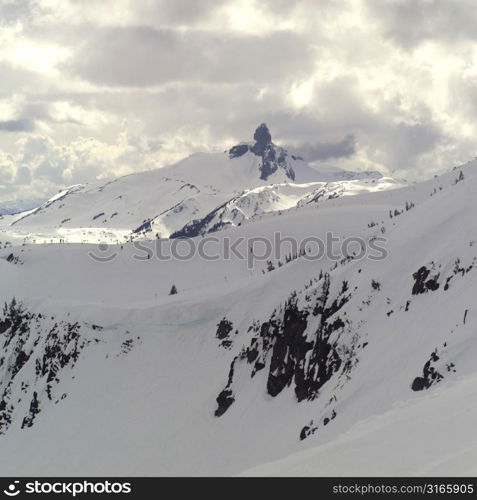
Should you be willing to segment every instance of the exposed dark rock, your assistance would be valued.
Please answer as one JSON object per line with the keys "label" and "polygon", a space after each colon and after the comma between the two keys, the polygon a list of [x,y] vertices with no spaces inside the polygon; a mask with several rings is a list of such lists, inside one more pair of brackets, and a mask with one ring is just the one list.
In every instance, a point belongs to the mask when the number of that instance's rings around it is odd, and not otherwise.
{"label": "exposed dark rock", "polygon": [[[318,431],[319,427],[318,425],[314,425],[314,421],[312,420],[311,419],[310,423],[302,428],[299,436],[300,440],[304,440],[305,439],[311,435],[315,434]],[[323,419],[322,424],[323,422],[323,426],[327,426],[332,420],[336,418],[337,414],[335,410],[333,410],[331,414]]]}
{"label": "exposed dark rock", "polygon": [[16,358],[12,366],[11,371],[11,377],[14,377],[21,369],[26,363],[31,355],[25,353],[22,349],[18,353]]}
{"label": "exposed dark rock", "polygon": [[[260,179],[266,180],[280,168],[283,169],[287,177],[293,180],[295,179],[295,173],[289,164],[288,159],[288,154],[286,150],[273,144],[270,132],[266,124],[262,123],[255,131],[254,136],[255,143],[251,146],[247,144],[239,144],[232,147],[229,151],[229,158],[235,158],[240,157],[250,151],[257,156],[261,157],[262,161],[260,167]],[[295,160],[300,158],[292,155],[291,157]]]}
{"label": "exposed dark rock", "polygon": [[290,385],[294,377],[298,384],[302,383],[303,376],[300,372],[302,362],[306,353],[311,349],[313,344],[307,341],[304,335],[307,325],[306,319],[309,313],[305,311],[299,311],[295,303],[288,303],[284,314],[283,325],[275,339],[270,366],[270,370],[267,385],[267,391],[272,397],[278,395],[286,386]]}
{"label": "exposed dark rock", "polygon": [[436,278],[429,279],[425,284],[427,289],[433,291],[437,290],[439,287],[440,286],[437,280],[437,276]]}
{"label": "exposed dark rock", "polygon": [[133,349],[134,345],[134,340],[132,339],[128,339],[124,341],[123,341],[121,345],[121,352],[122,354],[126,354],[130,352]]}
{"label": "exposed dark rock", "polygon": [[425,281],[431,272],[423,265],[418,271],[413,274],[413,279],[414,277],[415,282],[412,289],[412,294],[415,295],[425,293],[427,290],[425,286]]}
{"label": "exposed dark rock", "polygon": [[219,395],[216,399],[218,406],[215,412],[215,417],[219,417],[225,413],[235,400],[230,389],[224,389]]}
{"label": "exposed dark rock", "polygon": [[11,253],[6,257],[6,261],[10,263],[16,264],[20,264],[22,263],[19,258],[12,253]]}
{"label": "exposed dark rock", "polygon": [[[346,292],[348,287],[343,285],[337,296],[331,301],[329,275],[325,275],[321,289],[321,293],[316,299],[314,306],[305,310],[299,308],[296,293],[287,300],[282,311],[275,311],[267,322],[261,323],[256,322],[248,329],[255,332],[248,346],[244,348],[241,355],[233,360],[227,385],[224,390],[231,391],[236,363],[241,362],[252,366],[251,378],[259,371],[268,367],[266,390],[269,395],[275,397],[288,387],[293,386],[298,401],[314,399],[323,385],[339,370],[349,371],[353,365],[353,347],[351,346],[346,358],[338,352],[336,342],[330,342],[332,333],[346,327],[346,323],[336,314],[351,297]],[[310,332],[308,320],[310,313],[319,317],[318,327]],[[226,398],[228,403],[227,407],[223,404],[225,396],[230,396],[229,391],[221,395],[222,406],[221,414],[226,411],[235,398]]]}
{"label": "exposed dark rock", "polygon": [[438,355],[436,349],[431,355],[429,360],[425,364],[423,370],[423,377],[416,377],[412,383],[411,388],[415,391],[420,391],[425,389],[429,389],[431,386],[440,381],[444,378],[442,374],[438,371],[434,365],[440,359]]}
{"label": "exposed dark rock", "polygon": [[426,268],[426,266],[422,266],[418,271],[413,274],[415,282],[412,289],[412,295],[416,295],[425,293],[429,291],[434,291],[438,289],[440,285],[438,282],[439,274],[429,278],[431,271]]}
{"label": "exposed dark rock", "polygon": [[266,148],[272,144],[272,138],[268,128],[266,124],[262,123],[256,130],[253,137],[256,142],[252,147],[251,150],[254,154],[258,156],[262,156],[265,152]]}
{"label": "exposed dark rock", "polygon": [[260,177],[263,180],[267,180],[269,176],[270,176],[277,171],[278,167],[279,166],[275,163],[274,163],[264,156],[263,158],[262,165],[260,169],[261,174]]}
{"label": "exposed dark rock", "polygon": [[446,279],[444,287],[444,290],[448,290],[450,286],[451,281],[454,277],[459,276],[463,277],[474,268],[477,260],[477,257],[474,257],[471,263],[465,268],[461,263],[460,258],[457,258],[454,264],[453,273],[449,276]]}
{"label": "exposed dark rock", "polygon": [[152,227],[151,220],[144,220],[142,224],[132,231],[135,234],[142,232],[150,232],[152,231]]}
{"label": "exposed dark rock", "polygon": [[372,278],[371,285],[373,290],[380,291],[381,287],[380,283],[377,281],[373,279]]}
{"label": "exposed dark rock", "polygon": [[221,392],[216,399],[217,405],[218,405],[215,411],[215,416],[219,417],[225,413],[235,400],[233,393],[231,389],[231,385],[233,381],[234,372],[235,368],[235,362],[239,358],[235,357],[230,367],[228,377],[228,381],[227,385]]}
{"label": "exposed dark rock", "polygon": [[312,435],[318,430],[318,426],[313,426],[313,420],[312,420],[309,425],[306,425],[302,428],[299,436],[300,440],[303,440]]}
{"label": "exposed dark rock", "polygon": [[421,391],[425,389],[426,387],[426,380],[422,377],[416,377],[413,382],[411,387],[413,391]]}
{"label": "exposed dark rock", "polygon": [[212,211],[206,216],[202,219],[196,219],[187,224],[181,229],[171,234],[169,238],[191,238],[207,232],[207,226],[214,218],[225,206],[229,202],[226,202],[221,205]]}
{"label": "exposed dark rock", "polygon": [[222,348],[228,349],[232,346],[233,342],[229,337],[233,329],[233,325],[231,321],[227,320],[225,317],[217,324],[216,338],[221,340],[220,344]]}
{"label": "exposed dark rock", "polygon": [[51,326],[51,318],[29,312],[14,299],[9,304],[5,304],[0,320],[0,434],[4,434],[10,426],[18,400],[16,396],[21,392],[32,397],[28,413],[14,416],[19,419],[23,417],[22,427],[30,427],[33,423],[42,403],[39,395],[45,394],[48,399],[53,400],[55,387],[59,383],[61,371],[67,367],[72,369],[78,360],[81,352],[91,341],[80,335],[80,324],[59,321]]}
{"label": "exposed dark rock", "polygon": [[0,321],[0,334],[4,333],[5,332],[10,328],[12,324],[10,320],[8,318],[4,319],[6,320]]}
{"label": "exposed dark rock", "polygon": [[216,337],[221,340],[228,338],[229,334],[233,329],[233,325],[231,321],[230,321],[225,318],[224,318],[218,323],[217,328]]}
{"label": "exposed dark rock", "polygon": [[23,419],[22,425],[21,427],[22,429],[26,427],[32,427],[36,416],[40,411],[38,397],[37,392],[33,392],[33,397],[31,401],[28,415]]}
{"label": "exposed dark rock", "polygon": [[247,144],[238,144],[240,145],[233,146],[229,151],[229,157],[232,158],[237,158],[242,156],[247,153],[250,149],[249,145]]}

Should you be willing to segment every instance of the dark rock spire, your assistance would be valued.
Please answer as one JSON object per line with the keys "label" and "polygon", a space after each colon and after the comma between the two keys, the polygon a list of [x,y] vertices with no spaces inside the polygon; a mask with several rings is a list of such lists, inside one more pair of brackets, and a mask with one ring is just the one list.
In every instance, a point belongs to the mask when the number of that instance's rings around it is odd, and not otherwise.
{"label": "dark rock spire", "polygon": [[237,158],[242,156],[250,151],[255,155],[262,158],[261,164],[259,167],[260,179],[266,180],[279,169],[283,170],[286,176],[291,180],[295,180],[295,174],[293,169],[289,163],[287,151],[283,148],[277,146],[272,143],[272,137],[266,124],[264,122],[256,128],[253,138],[255,142],[252,146],[250,143],[242,143],[232,147],[228,152],[230,158]]}
{"label": "dark rock spire", "polygon": [[251,149],[254,154],[258,155],[262,155],[267,147],[272,144],[272,138],[268,128],[266,124],[262,123],[256,130],[254,134],[254,138],[255,142]]}

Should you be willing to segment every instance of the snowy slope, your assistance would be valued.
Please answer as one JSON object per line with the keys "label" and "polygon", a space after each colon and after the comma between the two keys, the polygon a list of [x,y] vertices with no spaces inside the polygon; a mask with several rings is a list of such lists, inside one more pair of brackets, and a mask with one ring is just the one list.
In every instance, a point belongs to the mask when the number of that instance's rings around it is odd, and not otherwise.
{"label": "snowy slope", "polygon": [[322,446],[315,446],[295,453],[281,460],[244,471],[241,475],[250,476],[311,476],[319,474],[326,476],[365,476],[371,473],[377,476],[438,476],[442,477],[457,476],[475,477],[477,470],[475,458],[477,453],[477,439],[473,433],[462,432],[474,427],[477,416],[477,377],[473,375],[444,384],[420,398],[400,402],[383,414],[375,415],[357,423],[335,439]]}
{"label": "snowy slope", "polygon": [[258,214],[291,208],[308,195],[312,196],[319,191],[329,191],[333,196],[398,187],[404,184],[385,177],[376,172],[350,172],[332,168],[314,169],[299,158],[273,143],[266,125],[260,125],[255,134],[255,142],[240,144],[223,153],[197,153],[172,166],[122,177],[102,185],[77,185],[59,193],[32,212],[25,215],[8,227],[0,219],[0,227],[18,239],[40,242],[60,241],[75,242],[93,242],[104,241],[114,243],[144,236],[166,238],[171,235],[187,233],[190,225],[201,224],[206,232],[212,227],[207,221],[213,220],[235,225]]}
{"label": "snowy slope", "polygon": [[[369,244],[377,237],[386,237],[387,258],[380,260],[352,257],[310,259],[291,254],[286,245],[278,255],[249,267],[245,258],[202,260],[197,254],[188,260],[146,258],[144,248],[157,249],[158,240],[113,245],[103,251],[90,244],[7,244],[0,232],[0,301],[10,304],[0,317],[0,469],[4,475],[160,475],[309,474],[313,475],[380,474],[474,474],[477,452],[472,425],[475,418],[477,295],[477,166],[475,161],[435,179],[398,189],[368,190],[355,183],[327,186],[318,203],[311,201],[325,186],[300,187],[299,181],[252,189],[253,196],[266,195],[259,205],[273,205],[273,211],[256,212],[252,195],[249,205],[239,196],[223,215],[239,207],[254,223],[229,225],[216,234],[219,255],[223,239],[273,238],[278,231],[283,238],[325,237],[330,230],[338,239],[357,235]],[[326,196],[345,186],[354,196]],[[90,258],[91,251],[104,257],[118,254],[106,263]],[[160,240],[162,253],[167,253],[175,240]],[[384,449],[395,451],[394,456],[383,459]],[[172,283],[180,293],[169,296]],[[11,307],[13,296],[23,305]]]}

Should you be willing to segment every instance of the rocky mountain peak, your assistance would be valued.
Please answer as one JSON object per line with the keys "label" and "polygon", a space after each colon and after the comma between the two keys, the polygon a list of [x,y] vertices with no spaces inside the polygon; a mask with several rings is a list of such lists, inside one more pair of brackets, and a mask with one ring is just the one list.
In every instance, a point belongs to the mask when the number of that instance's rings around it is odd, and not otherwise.
{"label": "rocky mountain peak", "polygon": [[255,131],[253,138],[256,142],[251,148],[252,152],[257,155],[263,155],[263,154],[268,146],[272,145],[272,138],[268,128],[266,124],[262,123]]}
{"label": "rocky mountain peak", "polygon": [[260,176],[261,180],[267,180],[269,176],[276,172],[278,169],[282,169],[287,177],[293,181],[295,178],[295,174],[292,168],[287,161],[288,153],[285,149],[277,146],[273,144],[271,134],[266,124],[263,123],[256,128],[253,138],[255,139],[255,144],[247,143],[242,143],[232,147],[229,151],[229,158],[238,158],[250,151],[255,155],[261,157]]}

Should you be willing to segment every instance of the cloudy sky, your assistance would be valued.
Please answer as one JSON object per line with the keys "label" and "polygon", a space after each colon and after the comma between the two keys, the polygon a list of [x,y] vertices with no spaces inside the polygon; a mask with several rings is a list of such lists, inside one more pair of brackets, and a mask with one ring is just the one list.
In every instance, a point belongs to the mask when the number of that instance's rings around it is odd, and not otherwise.
{"label": "cloudy sky", "polygon": [[0,0],[0,200],[50,196],[61,187],[162,166],[195,151],[222,151],[240,140],[249,140],[257,124],[267,121],[276,142],[299,151],[308,161],[354,169],[372,169],[413,179],[427,177],[477,156],[477,9],[474,0]]}

